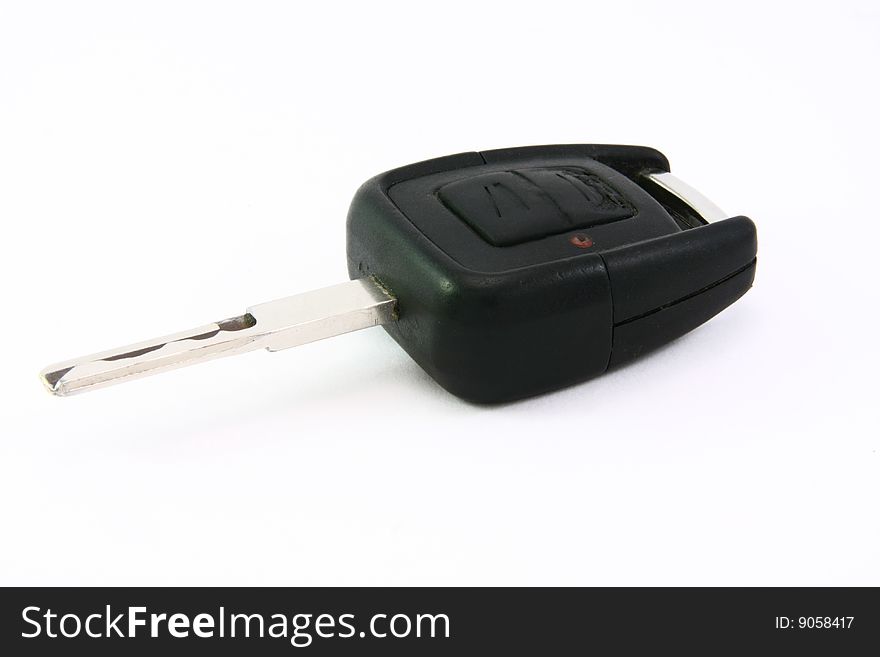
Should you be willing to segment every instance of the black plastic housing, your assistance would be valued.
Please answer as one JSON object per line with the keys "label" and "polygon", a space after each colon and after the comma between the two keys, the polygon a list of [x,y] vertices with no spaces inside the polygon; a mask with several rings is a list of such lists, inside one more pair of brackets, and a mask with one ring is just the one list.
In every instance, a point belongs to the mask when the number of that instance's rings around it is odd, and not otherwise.
{"label": "black plastic housing", "polygon": [[416,362],[450,392],[474,402],[499,403],[535,395],[588,379],[688,332],[739,298],[753,283],[757,247],[755,225],[745,216],[707,224],[642,188],[641,174],[669,170],[668,160],[656,150],[637,146],[569,145],[516,148],[459,154],[425,161],[389,171],[367,181],[356,193],[348,215],[347,248],[349,277],[374,276],[398,298],[399,320],[385,328]]}

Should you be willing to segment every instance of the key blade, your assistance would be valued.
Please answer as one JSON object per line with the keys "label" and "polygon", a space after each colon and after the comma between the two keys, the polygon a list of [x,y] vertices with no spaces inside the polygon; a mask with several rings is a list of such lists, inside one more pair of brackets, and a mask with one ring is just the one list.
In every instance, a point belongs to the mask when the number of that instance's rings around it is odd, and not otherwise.
{"label": "key blade", "polygon": [[224,331],[221,326],[251,323],[246,314],[238,318],[214,323],[182,332],[55,364],[44,369],[40,375],[45,386],[52,393],[61,396],[69,395],[156,372],[172,369],[212,358],[257,348],[253,343],[258,336],[252,334]]}
{"label": "key blade", "polygon": [[396,300],[373,279],[364,278],[253,306],[243,315],[190,330],[52,365],[43,370],[40,376],[46,388],[55,395],[65,396],[220,357],[263,348],[276,351],[345,333],[386,323],[396,319]]}
{"label": "key blade", "polygon": [[264,342],[260,345],[271,351],[278,351],[326,338],[386,323],[396,319],[396,300],[372,278],[363,278],[353,281],[249,307],[247,311],[256,321],[256,330],[263,326]]}

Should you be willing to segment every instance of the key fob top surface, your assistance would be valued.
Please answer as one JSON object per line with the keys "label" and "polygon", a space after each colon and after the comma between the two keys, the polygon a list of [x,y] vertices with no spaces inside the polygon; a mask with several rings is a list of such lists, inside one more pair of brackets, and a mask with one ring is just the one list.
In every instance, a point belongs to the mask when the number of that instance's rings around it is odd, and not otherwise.
{"label": "key fob top surface", "polygon": [[667,159],[655,149],[633,146],[569,145],[515,148],[459,154],[425,161],[389,171],[367,181],[354,196],[347,221],[347,253],[350,278],[373,276],[398,299],[399,320],[384,327],[415,361],[451,393],[481,403],[505,402],[561,388],[598,375],[686,333],[727,307],[749,289],[754,277],[757,247],[755,226],[746,216],[708,222],[692,206],[654,181],[651,175],[670,171]]}

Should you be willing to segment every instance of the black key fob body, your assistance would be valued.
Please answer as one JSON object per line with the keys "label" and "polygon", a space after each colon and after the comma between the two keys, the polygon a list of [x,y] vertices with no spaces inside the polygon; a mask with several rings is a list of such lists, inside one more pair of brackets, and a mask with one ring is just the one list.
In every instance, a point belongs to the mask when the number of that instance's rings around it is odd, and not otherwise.
{"label": "black key fob body", "polygon": [[384,327],[412,358],[450,392],[469,400],[486,403],[505,402],[553,390],[599,375],[697,327],[743,295],[753,283],[756,259],[756,231],[753,222],[744,216],[716,220],[662,177],[670,171],[667,159],[655,149],[631,146],[569,145],[516,148],[459,154],[425,161],[383,173],[362,185],[352,201],[347,224],[347,253],[350,278],[375,277],[398,301],[398,320]]}

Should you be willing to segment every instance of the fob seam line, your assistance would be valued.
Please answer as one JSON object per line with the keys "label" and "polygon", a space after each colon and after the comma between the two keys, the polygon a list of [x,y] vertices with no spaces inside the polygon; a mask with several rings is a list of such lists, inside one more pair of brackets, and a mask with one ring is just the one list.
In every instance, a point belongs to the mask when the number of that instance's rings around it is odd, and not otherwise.
{"label": "fob seam line", "polygon": [[755,265],[757,258],[755,258],[744,266],[716,281],[692,293],[648,311],[614,324],[614,328],[642,319],[695,297],[731,279],[747,270]]}
{"label": "fob seam line", "polygon": [[614,350],[614,341],[616,325],[613,320],[614,314],[614,302],[613,287],[610,275],[608,264],[601,251],[596,253],[602,261],[605,274],[608,284],[608,293],[611,306],[611,334],[607,361],[603,372],[607,372],[611,364]]}

